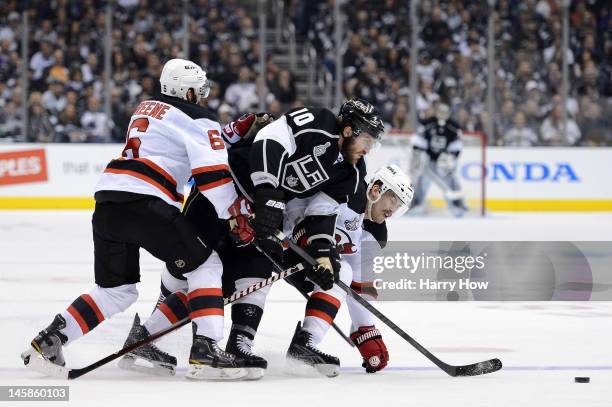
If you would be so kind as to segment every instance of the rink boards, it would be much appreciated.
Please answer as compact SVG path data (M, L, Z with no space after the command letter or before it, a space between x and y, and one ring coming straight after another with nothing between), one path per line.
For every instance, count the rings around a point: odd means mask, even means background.
M485 174L485 198L487 209L494 211L612 211L612 183L608 182L607 174L612 173L612 148L531 147L527 148L488 147L486 151ZM89 209L93 207L93 190L100 174L111 159L119 157L123 147L119 144L0 144L0 209ZM466 146L459 160L458 174L466 197L470 206L477 206L482 195L482 150L475 146ZM383 146L368 157L368 168L373 170L384 164L394 163L408 171L410 158L410 146ZM437 187L432 186L429 199L432 206L443 206L443 195Z

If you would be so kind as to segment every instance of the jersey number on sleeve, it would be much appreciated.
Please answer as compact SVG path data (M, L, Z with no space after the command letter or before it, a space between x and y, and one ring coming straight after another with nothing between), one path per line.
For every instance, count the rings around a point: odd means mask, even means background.
M122 157L135 158L139 158L139 148L141 144L140 138L136 137L130 138L130 134L131 130L135 128L139 132L146 132L149 125L149 121L148 118L138 118L132 122L127 132L126 137L126 145L122 153ZM131 150L132 157L128 157L128 150Z
M220 135L219 131L217 130L211 129L213 130L208 130L208 135L210 143L210 145L213 150L217 150L224 149L225 145L223 140Z

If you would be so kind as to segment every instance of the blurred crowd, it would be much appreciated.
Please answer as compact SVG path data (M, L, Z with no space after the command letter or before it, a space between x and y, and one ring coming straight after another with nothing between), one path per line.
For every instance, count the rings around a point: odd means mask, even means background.
M146 0L117 0L113 6L112 55L112 121L104 112L104 62L105 0L7 0L0 2L0 140L67 142L123 141L129 118L136 104L158 92L158 78L165 60L183 55L182 2ZM494 16L496 59L494 96L496 100L495 130L488 142L498 145L612 145L612 31L610 3L603 0L574 0L570 6L569 95L566 101L567 123L562 122L562 11L557 0L497 0ZM484 131L488 121L486 104L487 76L487 20L490 13L485 0L421 0L418 7L420 26L418 49L416 110L420 119L430 116L438 103L449 104L452 114L465 131ZM256 28L255 2L243 0L189 0L189 57L204 67L213 83L210 97L205 103L224 123L247 111L257 109L260 91L265 92L266 109L277 115L293 106L302 105L292 73L277 66L271 57L266 61L266 89L260 90L257 78L260 46ZM409 131L416 127L410 120L410 2L406 0L353 0L343 5L346 25L343 84L346 97L361 96L379 105L390 128ZM335 58L333 0L286 0L287 8L294 19L298 33L316 47L323 63L333 74ZM27 92L29 124L27 138L22 134L22 92L21 73L25 63L29 80ZM22 15L24 5L29 3L28 61L21 61Z
M497 105L494 134L489 136L489 143L497 145L528 146L533 145L612 145L612 4L605 0L579 0L570 2L570 47L567 52L569 64L569 96L566 101L568 120L564 126L562 119L562 9L558 0L498 0L495 8L494 23L496 59L494 96ZM421 0L418 6L420 27L416 70L418 81L416 108L419 119L430 116L438 103L448 103L454 117L466 131L484 131L488 121L486 101L487 81L487 25L490 12L486 2L481 0L457 0L443 1ZM410 2L403 0L352 0L343 6L348 31L343 59L345 95L368 98L382 108L385 119L392 127L409 130L415 127L406 114L410 109ZM333 0L294 0L289 2L298 32L314 44L325 65L333 72L335 57Z
M149 98L159 90L158 80L164 62L170 58L185 57L182 51L183 27L181 2L146 0L117 0L113 6L112 37L112 121L103 110L105 74L104 64L105 0L35 0L28 2L29 29L28 92L29 126L27 138L23 136L21 102L22 98L21 69L22 13L25 2L10 0L0 2L0 140L43 142L89 142L124 141L131 113L141 100ZM240 0L190 0L189 5L189 57L204 67L213 85L210 97L205 103L225 122L257 107L259 90L256 79L259 54L259 45L253 17ZM269 108L280 112L296 101L296 90L290 73L269 62L266 100Z

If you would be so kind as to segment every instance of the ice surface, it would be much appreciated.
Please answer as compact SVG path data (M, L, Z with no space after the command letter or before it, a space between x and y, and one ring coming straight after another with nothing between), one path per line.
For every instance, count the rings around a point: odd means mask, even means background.
M388 302L376 304L380 310L447 363L462 364L498 357L504 362L504 370L490 375L465 378L448 377L384 325L378 324L390 351L391 363L385 371L372 375L363 373L358 352L346 344L331 330L320 348L341 358L343 369L338 378L292 377L284 372L284 355L296 323L304 314L304 300L285 284L280 283L272 290L256 343L256 351L268 358L270 365L266 377L258 382L190 382L184 379L191 332L186 328L162 340L159 346L179 357L179 373L173 378L150 377L120 370L114 362L70 383L45 378L24 368L19 356L36 332L44 327L79 294L89 291L93 280L93 259L90 213L84 211L36 212L0 212L0 342L0 385L70 385L70 406L131 406L176 405L307 406L318 405L385 406L438 406L452 404L459 406L610 406L612 402L612 353L609 348L612 335L612 303L554 303L548 302L516 303L439 303ZM496 214L486 219L406 218L391 221L389 236L395 240L612 240L612 214ZM69 367L81 367L120 349L131 324L133 313L149 314L158 294L160 262L143 251L141 255L142 282L139 286L140 298L127 312L114 317L65 350ZM337 323L348 331L349 320L345 309L340 310ZM573 376L591 376L591 384L575 384ZM19 406L45 404L20 402Z

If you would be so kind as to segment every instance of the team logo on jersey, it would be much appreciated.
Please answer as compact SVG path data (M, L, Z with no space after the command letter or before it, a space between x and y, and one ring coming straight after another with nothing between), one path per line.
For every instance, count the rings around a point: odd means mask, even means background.
M430 147L432 151L439 151L443 150L446 146L446 142L447 142L446 138L443 136L432 136L430 142Z
M358 229L360 222L360 217L358 216L351 220L345 220L344 224L346 229L350 231L355 231Z
M184 260L180 259L174 261L175 265L179 268L181 268L185 267L186 263Z
M292 175L288 175L285 180L290 187L294 187L298 185L299 179L295 176Z
M316 157L322 156L324 154L328 147L330 147L331 143L329 142L324 143L326 144L316 146L313 148L313 152Z
M309 190L322 183L328 180L329 176L315 155L307 155L287 164L284 169L282 185L288 190L299 193Z
M335 237L336 244L339 254L346 254L348 255L357 253L356 247L355 247L349 234L345 231L341 229L337 228L336 230Z

